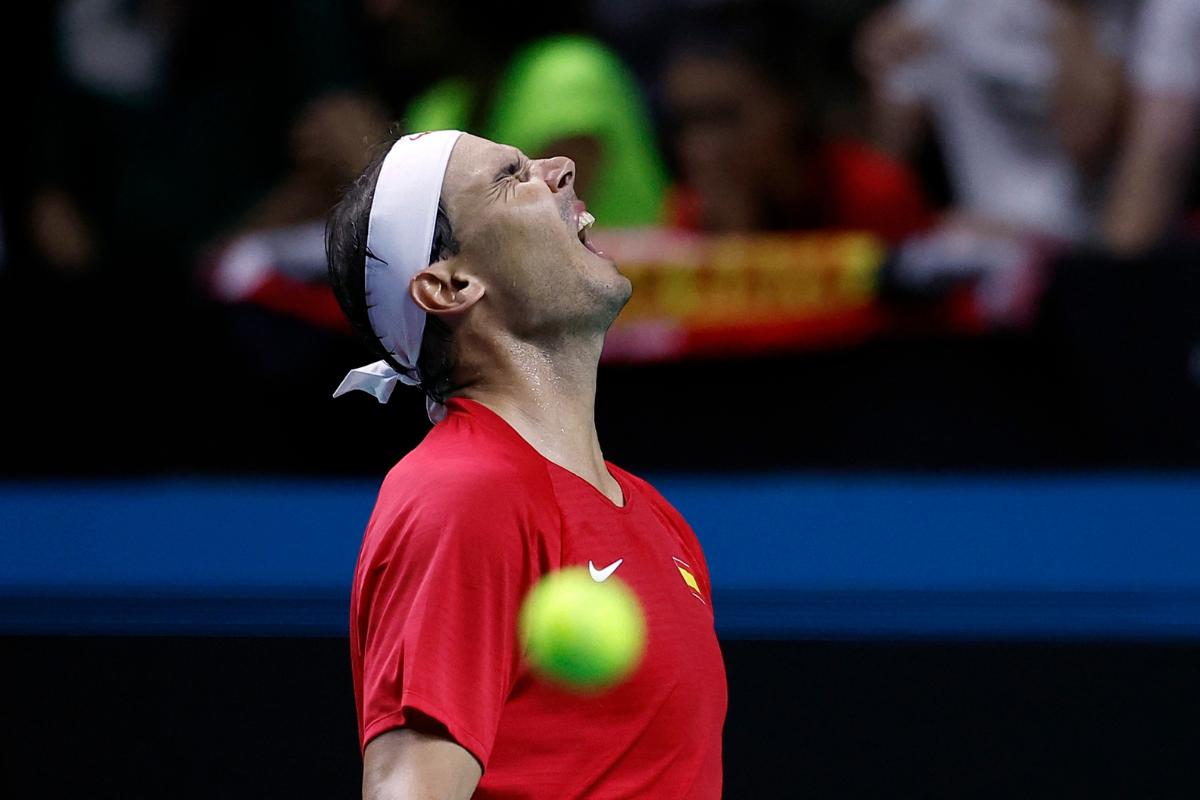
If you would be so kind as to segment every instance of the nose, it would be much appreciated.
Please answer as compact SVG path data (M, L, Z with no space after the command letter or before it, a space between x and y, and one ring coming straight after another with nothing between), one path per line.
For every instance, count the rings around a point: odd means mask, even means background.
M565 189L573 184L575 173L575 163L569 158L561 156L550 158L537 161L537 175L545 182L552 192L556 193Z

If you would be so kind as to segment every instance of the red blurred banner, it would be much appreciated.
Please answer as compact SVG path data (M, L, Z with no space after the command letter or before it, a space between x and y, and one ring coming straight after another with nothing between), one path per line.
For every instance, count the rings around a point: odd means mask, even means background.
M597 231L593 238L617 263L634 284L634 295L609 333L603 359L608 362L660 361L695 356L717 356L856 343L876 334L886 326L887 316L877 300L878 279L886 252L883 242L872 235L859 233L818 233L715 237L663 229Z

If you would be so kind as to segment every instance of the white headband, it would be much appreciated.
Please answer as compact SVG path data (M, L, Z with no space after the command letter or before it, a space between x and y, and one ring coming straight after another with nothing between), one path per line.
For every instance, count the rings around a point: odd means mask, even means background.
M414 275L428 266L442 184L450 155L462 131L446 130L406 135L395 142L383 162L375 188L369 218L364 286L371 328L392 357L409 373L398 373L384 359L350 371L333 394L334 398L353 390L367 391L381 403L387 403L397 382L418 386L422 379L417 368L426 317L425 313L412 299L408 290ZM445 414L445 408L429 399L427 408L431 421L437 422Z

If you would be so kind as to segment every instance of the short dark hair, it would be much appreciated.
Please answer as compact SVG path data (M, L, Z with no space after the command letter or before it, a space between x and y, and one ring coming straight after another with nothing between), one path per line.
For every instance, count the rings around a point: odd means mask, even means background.
M400 373L411 374L393 358L370 323L365 287L365 263L369 252L367 239L372 201L383 162L395 139L381 146L359 178L348 187L332 212L326 226L326 252L329 280L341 308L352 327L375 355L383 359ZM453 388L452 374L455 363L453 332L443 321L432 315L427 315L417 367L421 380L421 388L437 402L442 403ZM459 247L443 205L439 201L429 264L458 253Z

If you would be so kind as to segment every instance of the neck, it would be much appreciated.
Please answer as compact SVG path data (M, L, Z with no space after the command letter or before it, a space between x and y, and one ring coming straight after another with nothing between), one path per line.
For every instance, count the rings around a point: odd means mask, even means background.
M473 342L459 351L474 354L468 363L459 362L457 371L461 377L453 394L480 402L504 419L542 456L586 480L618 504L622 503L620 488L606 468L595 425L595 402L598 362L603 343L602 335L587 340L565 339L552 345L532 344L506 335L486 342Z

